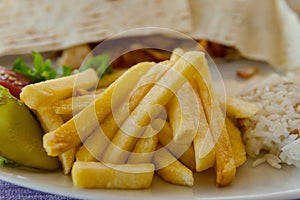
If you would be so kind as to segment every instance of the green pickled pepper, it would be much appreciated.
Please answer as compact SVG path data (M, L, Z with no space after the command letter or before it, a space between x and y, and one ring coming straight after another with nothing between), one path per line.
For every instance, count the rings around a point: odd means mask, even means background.
M47 170L55 170L59 168L60 164L57 158L49 157L43 147L42 140L43 135L43 131L40 126L38 122L32 115L29 109L19 100L12 96L6 88L0 86L0 152L0 156L24 166L38 169Z

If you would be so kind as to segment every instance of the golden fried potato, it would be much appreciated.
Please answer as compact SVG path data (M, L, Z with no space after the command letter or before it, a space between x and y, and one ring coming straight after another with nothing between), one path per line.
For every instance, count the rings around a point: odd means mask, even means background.
M226 117L226 126L227 130L230 140L231 144L233 149L235 162L237 167L241 166L246 160L246 152L244 143L242 141L241 133L240 131L228 117Z
M257 113L259 109L259 108L256 104L248 102L238 98L234 97L227 96L226 101L226 111L227 115L228 115L235 118L247 118L251 117Z
M200 100L196 93L187 81L177 92L175 96L171 99L167 106L168 108L168 115L171 127L172 127L174 139L177 142L191 144L195 137L197 133L198 125L200 124L199 117L200 113L199 104Z
M75 160L75 156L77 149L78 148L74 147L70 149L58 156L59 159L62 165L63 170L64 174L68 174L70 173L73 166L73 164Z
M77 113L84 109L87 106L96 98L101 94L93 95L89 94L91 95L87 95L72 97L55 102L52 106L56 114L63 115L72 115Z
M151 163L151 162L154 150L155 151L158 144L158 137L155 130L154 130L150 127L149 127L144 131L147 132L143 134L143 138L140 138L136 144L134 148L127 161L127 163L131 164L146 163Z
M196 169L197 172L200 172L210 168L214 166L215 162L215 151L214 147L215 143L211 133L202 103L199 95L199 91L197 86L194 80L189 81L192 85L197 95L199 108L198 118L199 120L199 126L195 137L193 143L195 153Z
M76 187L89 188L98 188L121 189L138 189L149 188L152 182L153 177L154 173L154 165L149 163L147 164L127 164L119 165L107 164L103 164L99 162L85 162L75 161L72 171L72 178L73 182Z
M174 49L170 57L170 61L171 61L175 62L179 60L179 59L184 53L183 49L179 48L175 48L177 49Z
M46 133L56 129L57 128L61 126L64 122L61 116L56 114L53 109L52 106L41 106L35 111L34 111L43 129Z
M79 73L75 75L68 76L37 83L29 85L23 88L20 94L20 98L29 108L33 109L37 109L42 106L51 105L55 102L59 100L71 97L75 86L85 89L89 89L95 87L98 81L98 77L96 72L92 68L87 70Z
M61 126L64 122L61 116L56 114L53 109L52 106L42 106L44 107L40 107L36 110L36 114L45 132L47 132L52 131ZM59 159L62 165L63 170L64 174L69 174L73 165L73 163L75 159L75 155L76 149L72 148L67 151L59 155Z
M194 179L192 171L185 166L176 159L168 150L163 148L159 150L154 154L154 158L153 158L155 165L157 174L164 180L171 183L181 185L189 186L193 186L194 182Z
M161 123L165 123L163 127L158 134L159 143L163 145L166 148L186 166L192 171L196 171L195 166L196 166L195 161L195 153L194 149L193 144L188 145L188 144L177 143L177 142L173 140L173 137L172 130L168 122L164 122L162 119L158 119L154 122L153 126L160 126ZM158 125L155 124L158 123Z

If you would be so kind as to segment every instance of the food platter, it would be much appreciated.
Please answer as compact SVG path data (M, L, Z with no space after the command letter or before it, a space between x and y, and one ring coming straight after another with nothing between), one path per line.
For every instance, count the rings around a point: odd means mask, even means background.
M142 190L116 190L94 189L82 189L74 187L70 176L63 175L62 172L48 173L19 168L0 167L0 179L6 181L29 188L36 190L78 198L91 199L138 199L142 198L151 199L163 199L167 198L176 199L271 199L288 199L300 197L300 169L290 166L284 166L279 170L271 167L266 164L261 165L255 168L251 166L253 160L249 159L243 166L238 169L236 178L230 186L223 188L219 188L215 186L215 180L213 171L211 170L195 175L195 183L193 187L186 187L173 185L165 182L156 176L150 189ZM222 75L227 94L234 95L240 91L249 84L256 82L274 71L271 67L264 63L245 60L238 60L229 62L216 60L216 63ZM236 70L243 66L255 66L260 68L260 72L255 77L245 80L240 79L236 75Z

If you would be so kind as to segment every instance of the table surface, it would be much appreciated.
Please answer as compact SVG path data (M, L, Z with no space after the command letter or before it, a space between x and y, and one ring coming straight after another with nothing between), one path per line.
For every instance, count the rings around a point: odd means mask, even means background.
M20 199L25 200L29 199L36 200L42 199L53 200L75 200L75 199L58 195L55 195L38 191L22 187L3 181L0 180L0 200L22 200Z

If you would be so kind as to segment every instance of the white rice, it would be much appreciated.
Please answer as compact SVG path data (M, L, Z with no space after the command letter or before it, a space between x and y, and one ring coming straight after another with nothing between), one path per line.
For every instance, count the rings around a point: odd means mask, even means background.
M244 142L245 140L247 154L252 157L259 158L253 163L253 167L265 162L276 168L281 168L281 164L285 163L289 165L294 165L300 168L300 143L299 134L295 134L298 129L300 133L300 86L299 82L296 82L296 78L294 74L289 74L286 76L281 76L274 74L267 78L263 81L249 89L248 91L241 94L241 98L247 101L256 103L260 109L256 115L248 119L242 120L245 127ZM293 130L294 134L290 134Z

